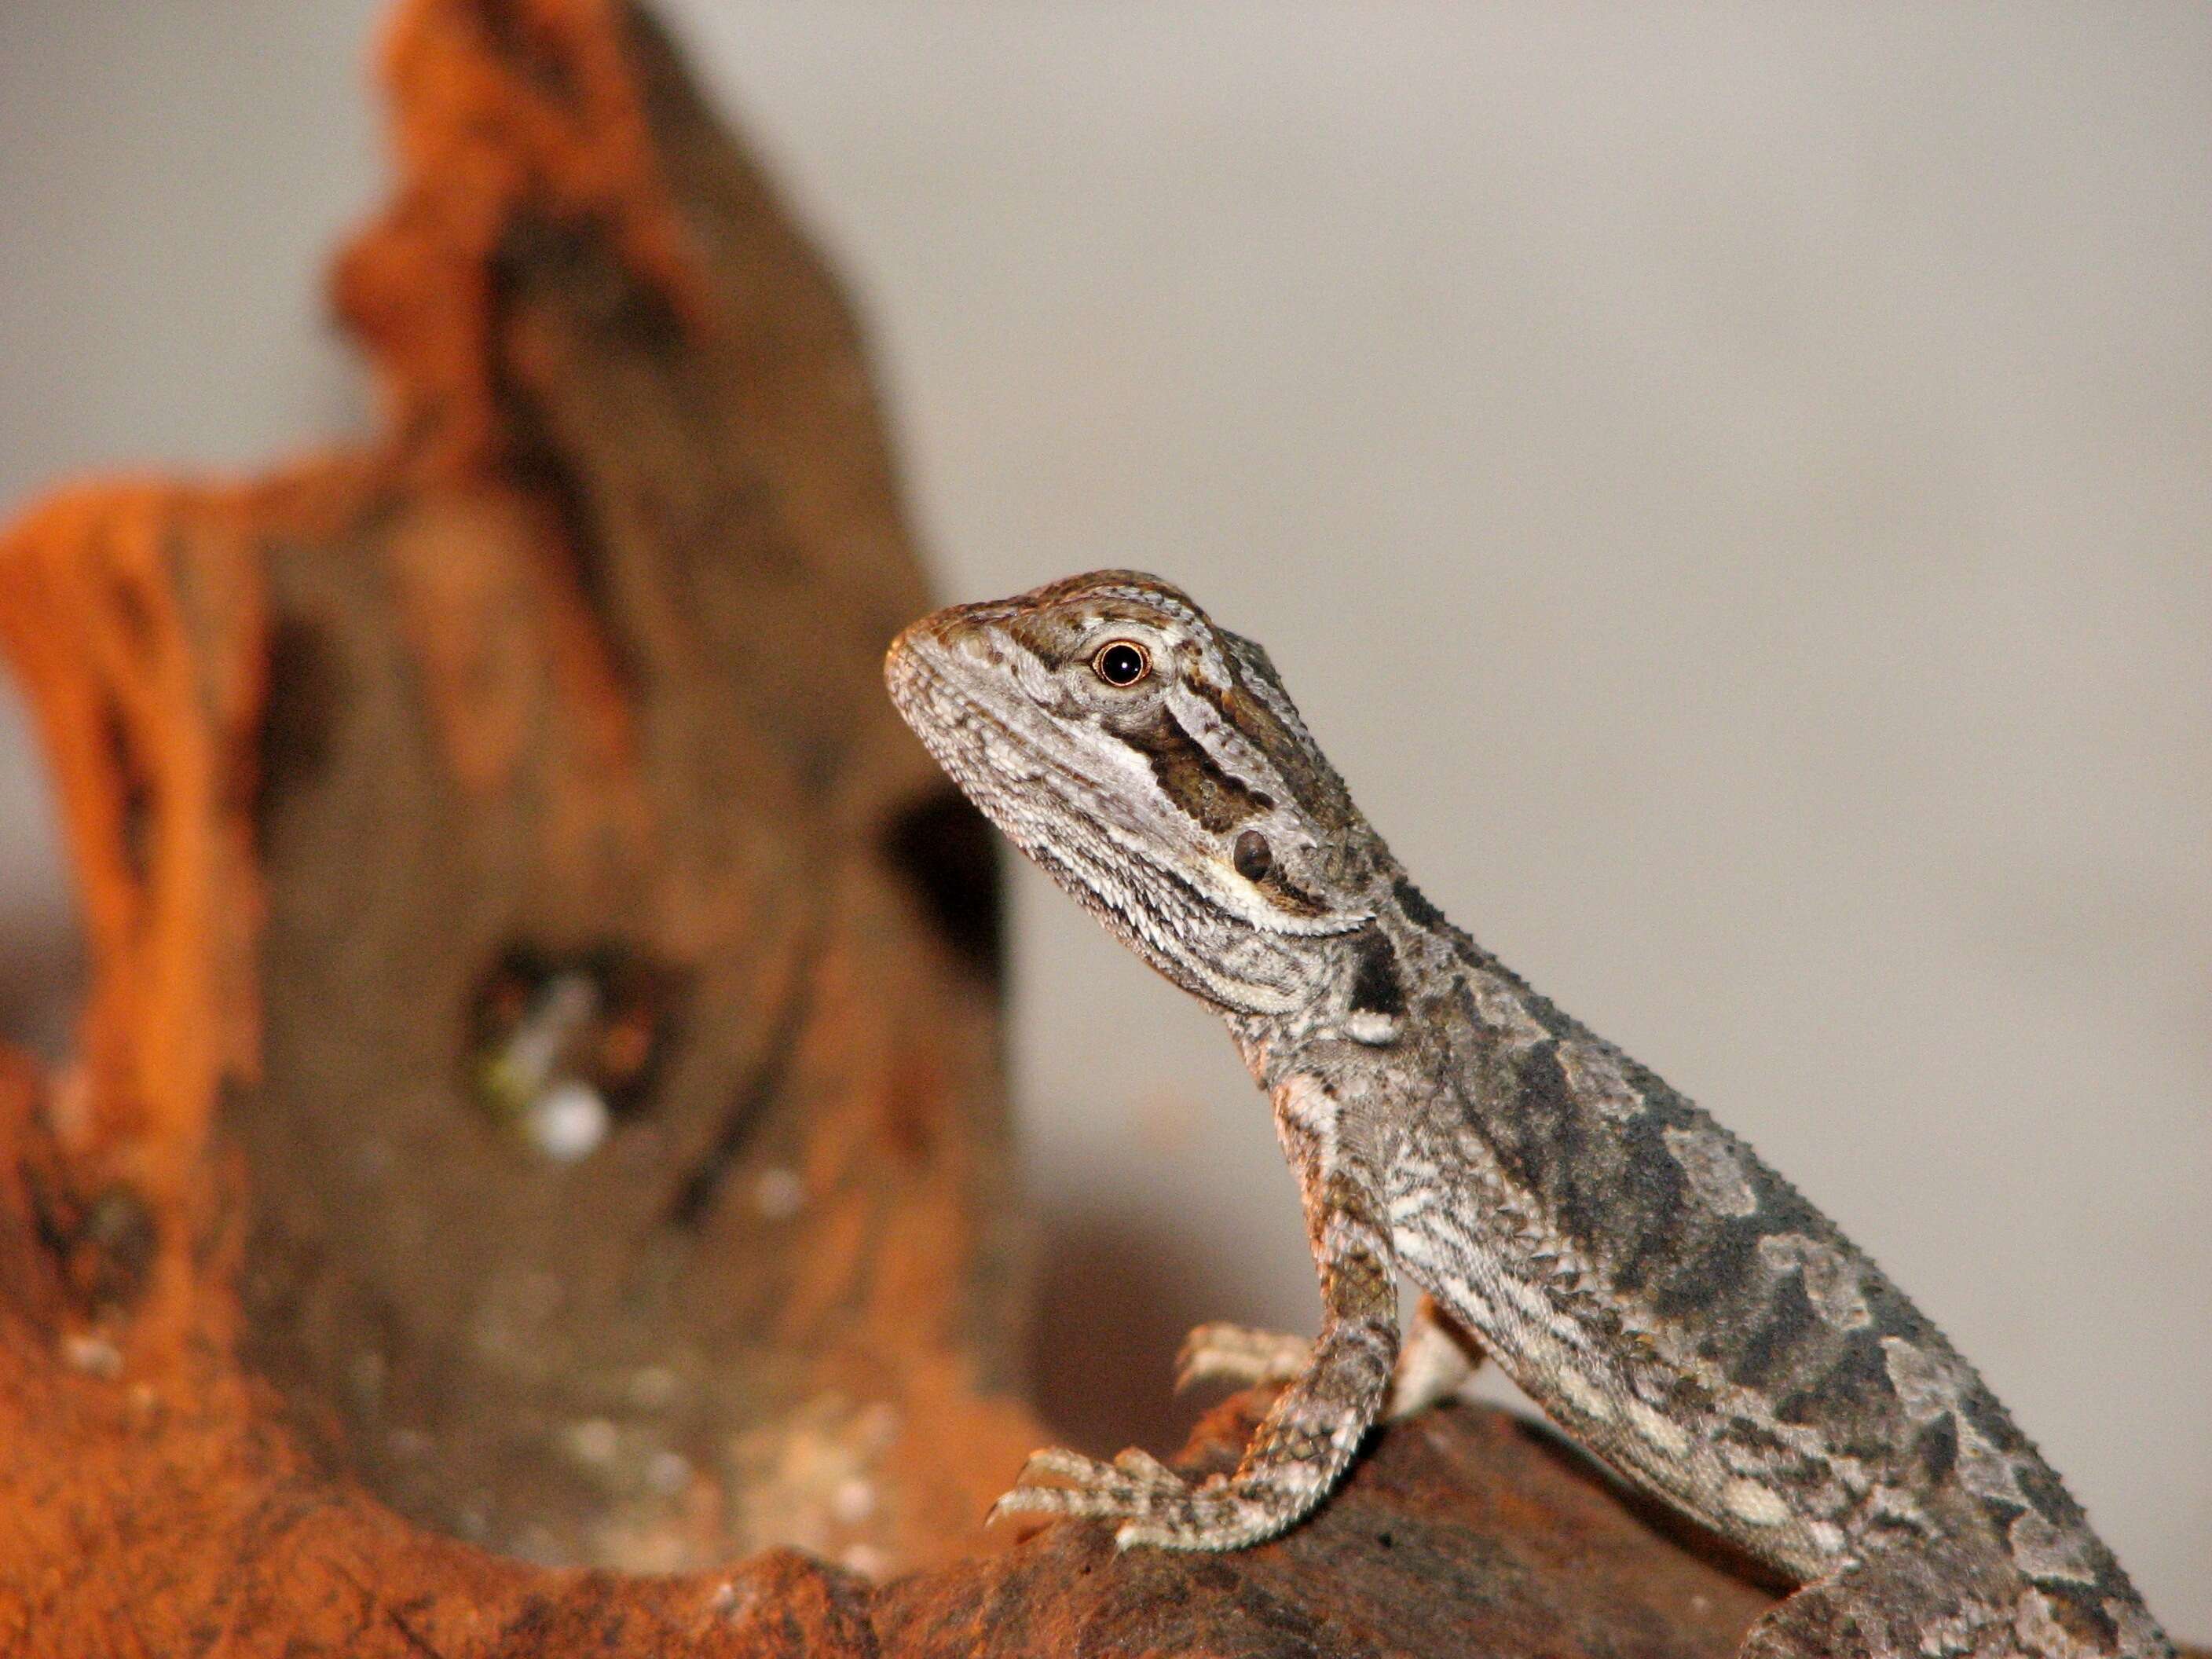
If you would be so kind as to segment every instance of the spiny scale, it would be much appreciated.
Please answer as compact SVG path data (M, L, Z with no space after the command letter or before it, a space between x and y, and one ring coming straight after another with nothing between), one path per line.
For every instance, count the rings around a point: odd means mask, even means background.
M886 670L894 702L948 772L1012 840L1152 965L1223 1014L1254 1076L1272 1097L1283 1149L1298 1175L1326 1313L1312 1345L1215 1326L1194 1334L1188 1370L1285 1382L1233 1477L1192 1486L1139 1452L1108 1462L1041 1452L1000 1510L1109 1518L1121 1543L1224 1550L1267 1539L1322 1503L1384 1405L1399 1353L1395 1279L1402 1269L1575 1438L1615 1468L1804 1586L1753 1627L1746 1655L2167 1656L2172 1650L2076 1504L1968 1364L1865 1255L1745 1146L1654 1075L1565 1015L1443 919L1361 817L1258 646L1217 626L1176 587L1138 572L1104 571L924 618L894 643Z

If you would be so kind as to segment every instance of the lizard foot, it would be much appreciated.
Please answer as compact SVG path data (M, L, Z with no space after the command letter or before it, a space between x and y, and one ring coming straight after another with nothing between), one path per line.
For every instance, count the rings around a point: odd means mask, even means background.
M986 1522L1010 1515L1028 1514L1118 1521L1115 1536L1118 1549L1140 1544L1181 1549L1231 1549L1243 1547L1280 1530L1285 1521L1266 1504L1218 1475L1194 1485L1139 1449L1130 1448L1107 1463L1060 1448L1041 1450L1030 1455L1017 1484L994 1504ZM1036 1475L1052 1476L1065 1485L1031 1485Z
M1302 1337L1225 1323L1211 1323L1194 1328L1183 1341L1176 1360L1176 1388L1179 1392L1202 1382L1221 1382L1241 1387L1286 1383L1302 1374L1311 1361L1312 1343Z

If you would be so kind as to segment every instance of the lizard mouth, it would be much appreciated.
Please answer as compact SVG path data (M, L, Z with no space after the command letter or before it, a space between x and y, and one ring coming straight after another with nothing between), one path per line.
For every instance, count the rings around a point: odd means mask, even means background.
M900 634L886 655L885 680L893 704L943 769L1005 831L1028 852L1033 838L1024 831L1030 814L1012 811L1008 797L1014 791L1044 789L1066 797L1073 792L1091 796L1093 806L1106 794L1097 784L990 705L967 684L978 674L1004 674L988 641L977 646L947 641L943 629L989 607L964 606L923 618Z

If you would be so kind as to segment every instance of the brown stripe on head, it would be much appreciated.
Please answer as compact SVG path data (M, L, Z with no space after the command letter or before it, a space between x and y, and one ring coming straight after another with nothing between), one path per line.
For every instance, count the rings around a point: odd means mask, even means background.
M1145 756L1164 794L1184 813L1211 832L1224 833L1272 810L1276 804L1270 795L1231 775L1184 727L1167 706L1163 703L1143 725L1114 733Z

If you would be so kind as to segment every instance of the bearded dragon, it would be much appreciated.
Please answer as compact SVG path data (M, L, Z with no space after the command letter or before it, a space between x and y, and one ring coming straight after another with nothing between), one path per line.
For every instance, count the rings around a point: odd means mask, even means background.
M1403 1376L1395 1281L1402 1273L1588 1452L1800 1587L1755 1624L1740 1651L1757 1658L2171 1655L2172 1649L2079 1506L1970 1365L1867 1256L1744 1144L1659 1078L1556 1007L1457 928L1419 890L1354 804L1258 645L1216 624L1180 589L1146 574L1107 570L924 617L896 640L885 670L892 700L946 772L1018 847L1153 968L1219 1014L1273 1108L1282 1149L1297 1174L1326 1311L1313 1342L1220 1325L1194 1332L1184 1371L1282 1383L1234 1474L1193 1483L1138 1449L1103 1463L1063 1449L1037 1452L998 1511L1109 1519L1121 1547L1235 1550L1284 1532L1323 1502Z

